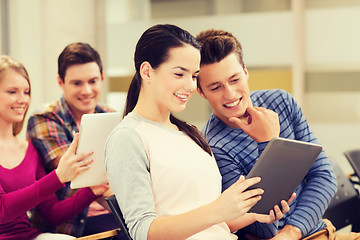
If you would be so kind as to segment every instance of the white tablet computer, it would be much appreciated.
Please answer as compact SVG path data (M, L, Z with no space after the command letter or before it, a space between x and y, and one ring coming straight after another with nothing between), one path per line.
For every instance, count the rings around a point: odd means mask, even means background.
M104 164L104 153L105 143L109 135L118 123L119 124L122 118L122 113L95 113L93 114L84 114L81 119L80 129L79 134L79 141L76 153L80 153L89 151L93 151L95 153L90 157L94 160L92 164L90 169L86 171L79 174L76 178L71 181L70 186L73 189L99 185L107 183L107 181Z
M249 173L246 178L261 176L261 182L251 187L252 188L262 188L264 192L260 201L256 205L251 208L249 212L268 214L271 209L277 204L281 209L281 200L288 200L297 187L301 182L317 158L322 149L321 145L283 138L275 138L270 141Z

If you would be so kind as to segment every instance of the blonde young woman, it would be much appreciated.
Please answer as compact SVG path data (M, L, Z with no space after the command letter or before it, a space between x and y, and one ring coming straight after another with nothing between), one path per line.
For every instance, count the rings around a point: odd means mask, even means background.
M42 162L37 152L32 144L17 136L23 127L25 115L29 106L31 91L29 76L24 66L20 63L8 56L0 56L0 172L0 239L12 240L25 239L34 239L38 240L49 239L73 239L74 237L68 235L47 233L42 233L31 227L26 212L37 205L48 222L56 226L75 215L90 204L94 200L102 195L107 190L107 186L80 189L73 197L63 201L58 201L54 192L63 187L64 183L70 181L80 173L87 170L92 160L86 158L93 153L75 154L78 138L75 138L69 149L60 161L58 168L46 175Z
M271 223L281 218L289 209L287 201L282 201L283 213L277 205L268 215L251 214L246 212L261 199L262 189L245 190L250 186L260 182L259 178L246 179L242 177L226 191L221 194L221 176L210 148L198 130L193 126L176 118L172 113L184 111L187 102L196 89L196 82L200 67L200 46L193 36L186 31L174 25L155 25L144 32L137 44L134 57L136 73L130 85L123 120L115 129L108 140L105 152L105 163L110 187L115 194L131 236L136 240L188 239L221 240L238 238L229 229L227 223L231 222L239 229L256 221Z

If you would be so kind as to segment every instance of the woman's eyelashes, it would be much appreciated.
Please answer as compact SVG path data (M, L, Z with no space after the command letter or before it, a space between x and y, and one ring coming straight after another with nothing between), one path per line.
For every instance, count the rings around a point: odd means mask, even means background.
M175 73L174 75L179 78L185 77L184 76L184 74L182 73ZM196 75L192 75L192 78L195 82L197 80L198 76L198 74L194 74Z

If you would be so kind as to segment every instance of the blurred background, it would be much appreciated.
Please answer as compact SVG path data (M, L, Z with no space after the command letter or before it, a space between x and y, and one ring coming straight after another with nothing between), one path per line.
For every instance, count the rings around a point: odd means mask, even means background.
M75 0L0 0L0 54L8 54L23 63L29 72L32 85L32 99L29 114L45 103L51 102L61 97L61 91L56 81L58 56L65 46L70 43L80 41L89 43L99 51L103 61L106 77L103 88L102 102L118 110L122 111L128 85L134 72L133 57L136 42L144 30L157 23L169 23L178 25L196 36L202 30L213 28L231 31L243 45L245 62L250 72L249 84L251 89L281 88L290 92L301 106L313 131L320 141L329 156L337 160L345 173L352 173L351 168L343 155L343 151L360 147L360 26L360 0ZM194 124L201 129L211 113L209 105L196 93L187 105L186 111L180 114L182 118Z

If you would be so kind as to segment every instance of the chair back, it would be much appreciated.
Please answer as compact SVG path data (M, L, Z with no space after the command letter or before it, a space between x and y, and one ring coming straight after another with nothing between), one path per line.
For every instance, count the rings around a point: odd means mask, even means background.
M338 187L336 194L331 201L323 217L329 219L337 229L343 228L351 223L354 231L356 226L358 226L359 220L358 216L359 202L359 197L357 192L350 181L346 176L338 164L335 159L329 159L332 165L337 179L337 183Z
M98 240L100 239L113 240L117 239L120 240L122 240L118 238L120 230L121 229L113 229L115 230L111 230L104 232L94 234L81 237L75 239L78 240Z
M358 178L360 178L360 149L357 149L353 150L345 151L344 154L348 161L352 167L354 171Z
M115 196L116 195L112 195L106 198L105 199L111 210L111 211L115 218L121 229L120 234L122 234L125 240L132 240L129 233L122 214Z

